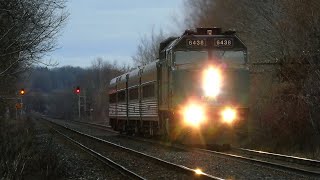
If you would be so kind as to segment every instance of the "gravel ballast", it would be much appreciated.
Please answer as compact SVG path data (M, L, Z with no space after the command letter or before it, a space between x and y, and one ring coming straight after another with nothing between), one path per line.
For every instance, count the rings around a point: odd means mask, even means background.
M202 169L206 173L218 177L229 179L319 179L315 177L309 177L294 173L250 163L242 160L235 159L213 154L186 151L169 148L161 145L149 144L151 143L138 142L135 140L124 138L112 133L92 127L84 125L77 124L69 122L68 126L75 129L112 142L162 159L176 164L180 164L187 167L194 169L198 168Z
M194 179L192 175L181 171L163 164L157 161L151 160L150 158L139 155L135 153L129 152L117 147L112 146L114 145L109 145L103 142L100 142L65 129L59 126L53 125L54 128L62 132L66 135L75 140L97 152L106 157L141 176L147 179Z
M37 141L40 145L51 141L52 146L52 150L58 154L58 160L64 166L65 170L65 174L63 179L124 179L125 177L120 174L104 164L97 160L93 157L80 149L74 144L66 140L60 135L50 130L48 126L47 126L42 122L36 121L35 125Z

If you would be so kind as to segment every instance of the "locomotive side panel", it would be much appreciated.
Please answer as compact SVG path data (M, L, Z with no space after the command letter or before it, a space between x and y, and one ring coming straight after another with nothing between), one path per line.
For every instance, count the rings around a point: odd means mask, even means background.
M169 109L168 103L169 104L168 100L169 90L169 71L168 66L166 62L162 62L160 65L159 74L159 85L160 83L159 92L160 90L159 97L159 110L161 111L165 111Z

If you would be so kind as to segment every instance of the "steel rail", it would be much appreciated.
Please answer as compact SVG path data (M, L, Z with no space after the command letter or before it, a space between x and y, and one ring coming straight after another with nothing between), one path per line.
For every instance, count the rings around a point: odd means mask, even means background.
M190 151L190 150L207 153L220 155L245 161L257 164L269 167L279 169L296 173L298 173L310 176L315 176L320 177L320 172L297 167L295 167L278 163L267 161L249 157L242 156L234 154L221 152L207 149L190 147L186 147L185 145L171 144L161 142L142 138L138 138L130 136L124 135L120 136L125 137L134 140L150 143L158 144L169 147L176 148L183 150ZM316 160L294 157L293 156L279 155L278 157L288 158L286 159L289 161L283 161L286 162L290 162L289 160L291 157L291 160L295 161L300 160L300 161L304 160L309 162L303 165L311 166L307 164L310 162L315 163L319 166L320 162ZM82 122L82 124L93 125L90 123ZM271 154L273 153L262 152L267 156L269 155L267 154ZM109 132L111 130L105 129ZM251 150L252 153L255 150Z
M134 150L117 144L111 142L85 133L81 132L57 123L50 120L45 119L45 120L75 133L94 140L105 143L112 146L128 152L133 153L147 159L154 161L154 162L166 167L173 169L180 172L184 173L193 177L196 179L205 179L224 180L221 178L217 177L201 172L199 173L197 170L186 167L182 165L172 163L153 156Z
M243 152L252 154L269 158L271 157L278 160L282 160L288 162L292 162L303 165L320 167L320 161L318 160L311 159L299 157L286 155L282 154L273 153L261 151L249 149L243 148L233 148L234 150Z
M111 126L104 125L96 123L91 123L82 121L78 121L72 120L72 122L76 122L90 125L103 128L109 128L110 130Z
M111 126L108 126L95 123L92 123L80 121L70 120L72 121L66 121L69 122L73 122L81 124L83 124L98 128L104 130L108 131L118 134L120 133L111 129Z
M108 158L93 150L84 145L77 141L64 134L58 130L52 127L51 127L53 130L65 138L69 141L73 143L86 152L97 159L105 164L111 168L117 171L124 176L130 179L133 179L144 180L146 179L133 172L129 170L117 163Z
M301 174L305 175L312 176L320 177L320 172L318 171L308 170L303 168L295 167L278 163L262 160L261 160L254 158L237 155L233 154L220 152L206 149L196 148L192 148L198 151L212 153L217 154L242 160L266 166L283 170Z

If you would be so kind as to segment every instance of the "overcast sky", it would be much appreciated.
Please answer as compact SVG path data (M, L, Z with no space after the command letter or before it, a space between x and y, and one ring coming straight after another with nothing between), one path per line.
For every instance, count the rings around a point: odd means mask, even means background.
M74 66L87 67L91 65L91 61L97 57L101 57L112 61L117 60L119 64L126 63L132 63L131 56L135 54L137 45L141 37L151 32L152 28L158 29L161 28L166 32L170 33L179 31L179 28L174 28L172 16L181 16L182 9L181 8L183 0L94 0L69 0L67 7L70 14L67 25L63 30L62 35L58 40L59 48L46 58L59 62L59 66L70 65Z

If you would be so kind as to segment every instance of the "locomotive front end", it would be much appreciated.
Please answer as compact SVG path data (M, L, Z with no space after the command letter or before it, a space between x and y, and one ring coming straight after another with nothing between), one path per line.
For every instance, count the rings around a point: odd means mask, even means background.
M109 112L110 124L114 130L131 134L144 134L152 136L157 135L168 137L177 140L187 132L196 132L202 134L208 133L210 137L219 136L224 132L228 132L233 129L245 129L248 115L249 79L249 71L247 67L247 51L246 47L233 31L222 32L220 28L197 28L196 31L187 30L181 37L170 37L160 43L159 54L159 59L128 72L112 79L110 83L109 100Z
M249 78L249 71L247 67L247 50L244 44L233 34L224 33L212 34L196 34L186 35L174 49L174 54L172 62L172 87L171 91L172 103L172 108L175 114L175 118L181 121L180 127L195 129L202 132L208 132L212 131L216 132L225 130L227 128L245 130L248 116Z

